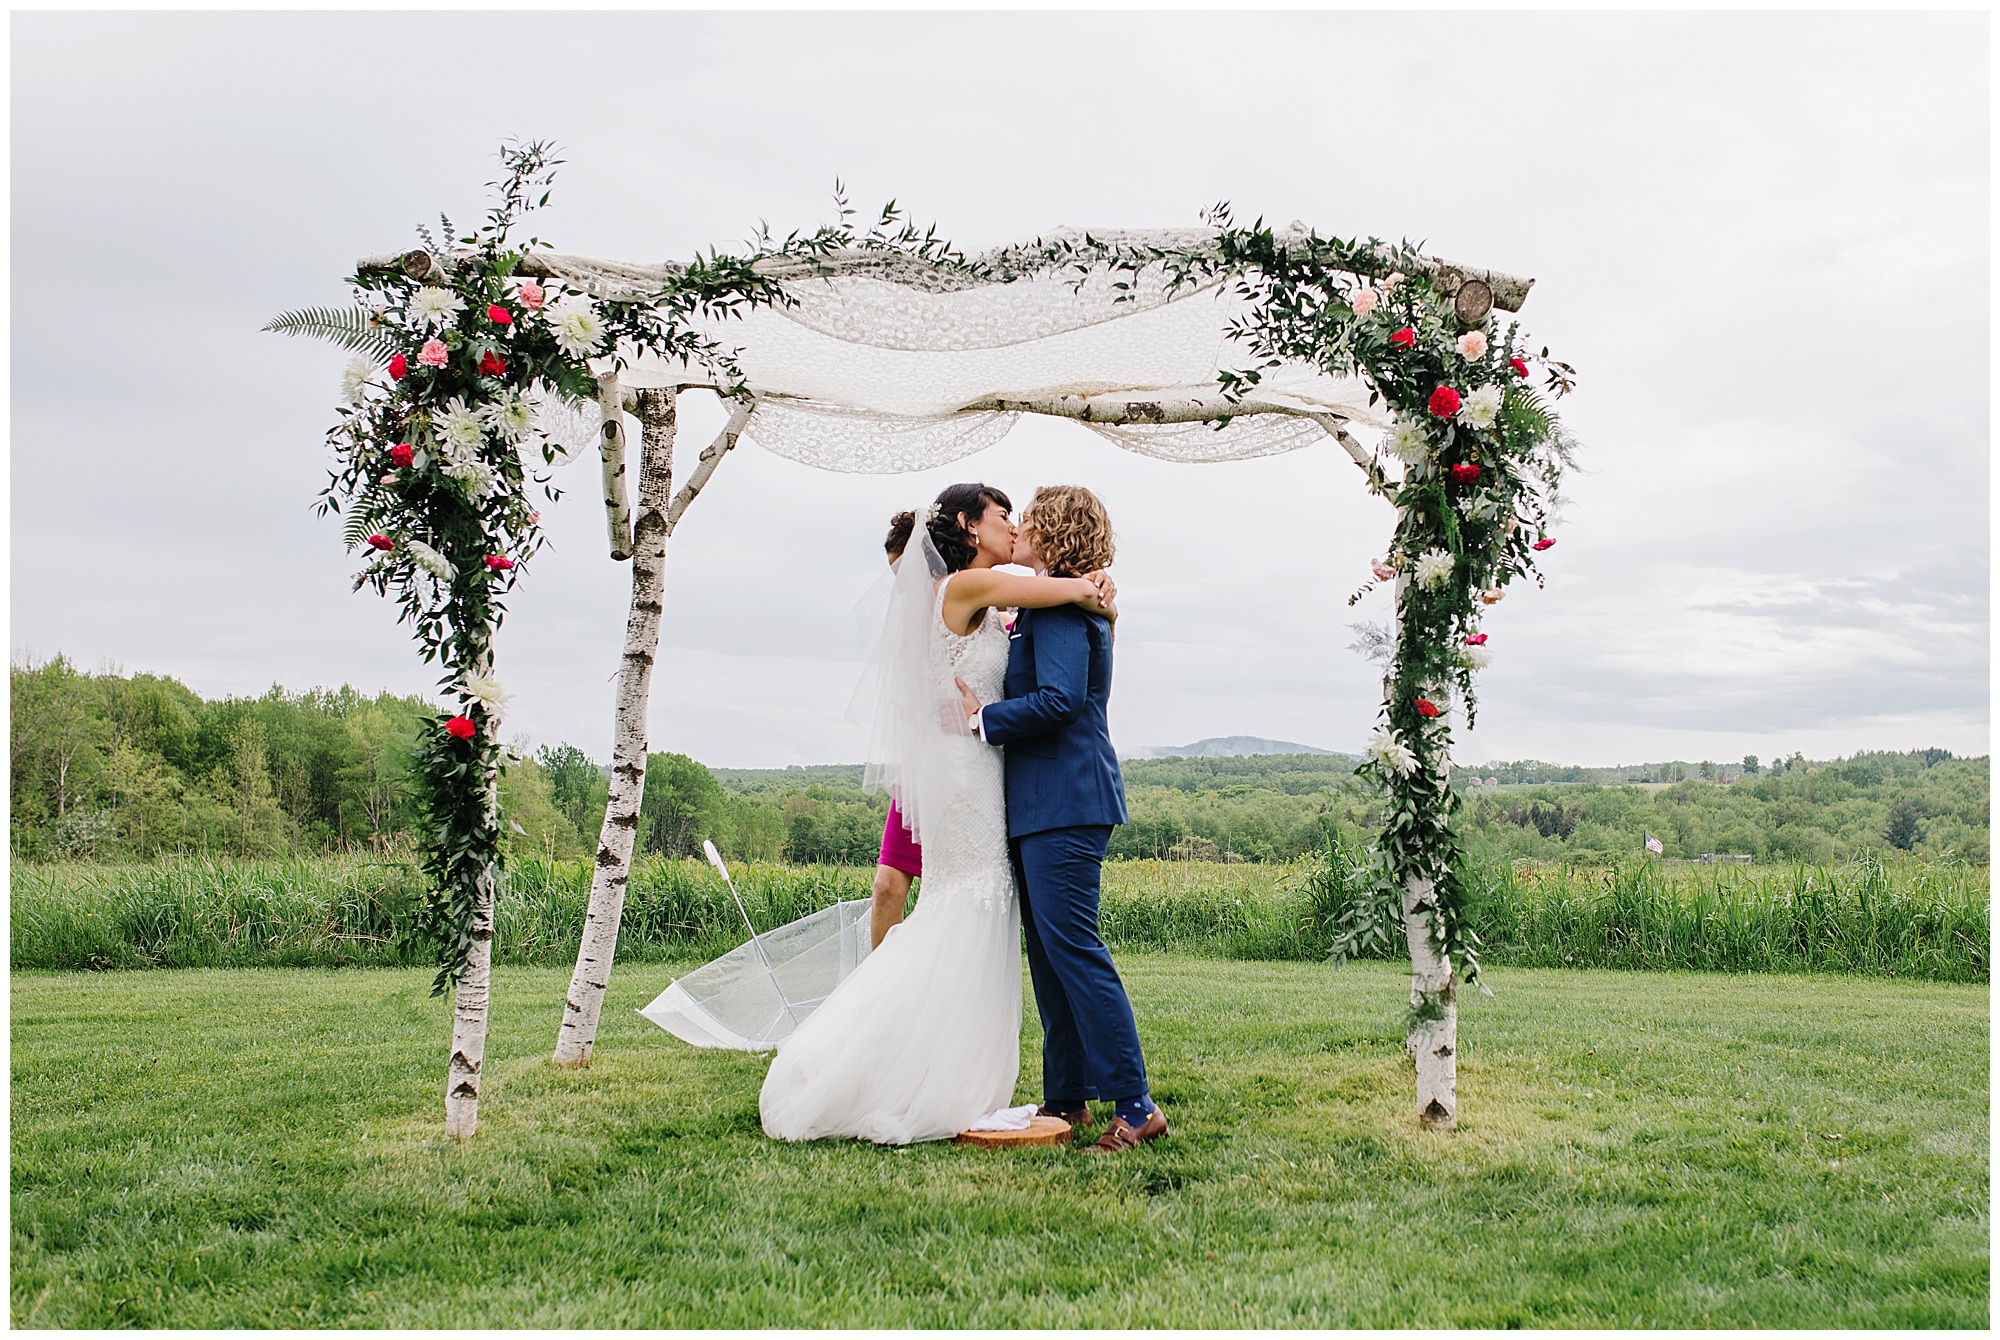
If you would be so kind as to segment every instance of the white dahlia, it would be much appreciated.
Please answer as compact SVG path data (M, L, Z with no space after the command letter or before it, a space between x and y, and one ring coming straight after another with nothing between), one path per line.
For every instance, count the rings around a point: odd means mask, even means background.
M1421 588L1434 589L1444 584L1451 576L1455 560L1450 552L1441 548L1435 548L1416 558L1413 568L1413 575Z
M566 296L545 308L545 315L561 351L572 358L583 358L598 352L603 342L606 330L605 323L588 297L580 294Z
M1417 760L1413 752L1399 740L1387 726L1376 729L1366 750L1367 756L1386 768L1407 777L1416 769Z
M343 372L341 385L343 402L349 405L359 405L362 401L374 370L373 365L365 359L357 357L349 361Z
M1422 427L1414 422L1404 421L1397 425L1390 439L1391 450L1404 464L1414 466L1426 460L1429 453L1429 443Z
M455 577L456 571L453 565L434 549L418 540L404 540L400 547L417 566L423 569L439 581L449 582Z
M497 481L497 477L489 466L475 456L455 457L445 468L445 473L459 484L471 499L482 500L491 493Z
M477 702L484 707L489 718L496 723L502 719L512 696L493 678L469 672L462 678L461 693L467 699Z
M485 432L481 413L468 408L461 397L454 397L446 406L444 412L438 416L435 425L444 442L453 449L476 449L483 445Z
M479 411L479 417L486 429L498 440L509 443L518 443L534 426L535 416L534 407L513 391L509 390Z
M1459 416L1460 421L1476 428L1490 428L1495 421L1502 402L1503 392L1499 387L1489 385L1474 392L1465 399Z
M450 289L434 286L427 286L418 290L409 300L407 312L410 321L420 327L442 329L451 325L465 306L464 301Z

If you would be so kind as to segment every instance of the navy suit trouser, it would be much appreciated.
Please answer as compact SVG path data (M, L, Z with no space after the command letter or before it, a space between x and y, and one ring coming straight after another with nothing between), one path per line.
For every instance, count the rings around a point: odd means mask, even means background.
M1108 825L1051 829L1014 838L1010 842L1022 902L1022 920L1031 978L1044 1032L1043 1087L1044 1102L1070 1104L1086 1099L1120 1100L1149 1092L1144 1063L1130 1002L1098 929L1101 869L1112 828Z

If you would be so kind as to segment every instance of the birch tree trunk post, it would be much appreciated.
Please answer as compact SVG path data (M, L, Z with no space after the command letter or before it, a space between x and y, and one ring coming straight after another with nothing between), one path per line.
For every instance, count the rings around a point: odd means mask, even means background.
M616 372L601 376L599 402L602 422L600 430L603 494L606 511L611 555L614 560L623 561L631 557L634 543L633 524L626 479L627 452L623 422L624 396Z
M1415 1065L1418 1115L1423 1126L1450 1130L1456 1123L1456 979L1450 963L1439 953L1431 934L1436 891L1430 881L1410 877L1403 886L1404 925L1411 963L1411 1018L1405 1046Z
M445 1129L448 1136L465 1139L476 1134L490 996L490 975L497 869L489 862L479 878L471 948L455 994L453 1028L445 1102ZM499 819L498 766L490 767L484 780L488 823L497 826ZM479 674L491 674L490 657L479 668Z
M1436 891L1433 881L1411 874L1402 883L1403 922L1411 965L1410 1012L1404 1048L1415 1065L1419 1122L1431 1129L1452 1129L1456 1121L1456 978L1450 962L1439 953L1433 931ZM1392 642L1400 649L1403 626L1400 611L1410 578L1406 571L1397 576L1393 593ZM1448 782L1449 761L1439 760L1440 781ZM1384 682L1385 700L1393 690L1394 668Z
M661 624L677 392L666 389L639 391L636 406L643 430L637 510L631 541L632 589L624 651L616 691L613 766L586 921L552 1061L561 1066L588 1064L611 974L644 789L650 688Z

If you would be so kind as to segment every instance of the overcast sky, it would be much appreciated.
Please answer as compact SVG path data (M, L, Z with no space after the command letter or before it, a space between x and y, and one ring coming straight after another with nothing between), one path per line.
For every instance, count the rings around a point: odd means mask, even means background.
M1495 656L1461 760L1532 757L1582 763L1988 745L1988 21L1985 15L751 14L13 15L11 648L175 676L205 696L324 685L429 693L435 680L386 601L352 593L337 522L312 516L344 352L256 333L280 309L339 301L356 256L405 246L439 208L473 221L503 136L555 139L569 160L533 232L567 252L650 261L827 219L836 176L864 208L892 196L971 250L1074 225L1189 226L1210 202L1338 233L1424 240L1433 254L1538 278L1522 320L1583 378L1561 409L1587 449L1543 590L1518 585L1487 620ZM1122 623L1111 727L1121 748L1246 733L1356 751L1375 718L1379 672L1347 649L1355 619L1385 617L1385 596L1346 607L1393 522L1332 444L1262 461L1183 467L1132 456L1071 425L1027 420L1001 445L938 472L878 478L821 474L746 445L728 460L672 541L665 647L653 688L652 742L727 767L856 760L863 743L842 714L858 672L852 605L878 573L884 519L955 479L982 478L1025 498L1039 482L1084 482L1105 498L1119 531ZM628 571L607 558L591 463L581 461L498 643L518 733L607 757ZM683 417L689 458L721 417L691 396Z

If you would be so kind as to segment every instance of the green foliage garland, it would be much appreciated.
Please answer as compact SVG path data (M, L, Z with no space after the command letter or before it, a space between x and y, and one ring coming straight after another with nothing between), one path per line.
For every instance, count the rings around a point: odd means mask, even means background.
M266 330L325 338L380 360L349 367L348 398L327 438L337 461L319 504L321 514L345 511L347 547L369 554L354 584L396 598L426 660L442 665L439 688L461 702L457 715L428 717L414 752L430 901L426 927L439 941L441 968L433 990L440 994L461 975L476 934L481 885L503 860L496 791L501 752L496 736L506 696L492 676L491 638L505 616L504 598L544 541L527 490L536 483L551 502L559 495L542 468L557 454L538 424L542 405L595 399L599 381L588 360L607 357L618 367L636 351L700 361L732 371L727 354L696 331L690 320L777 299L777 290L745 261L714 255L687 267L643 299L602 299L517 277L522 260L538 239L515 245L510 235L523 214L546 203L558 161L546 143L503 146L493 205L480 228L459 237L442 217L444 240L419 227L431 262L422 281L399 269L363 270L349 279L360 302L349 310L306 309L274 318Z

